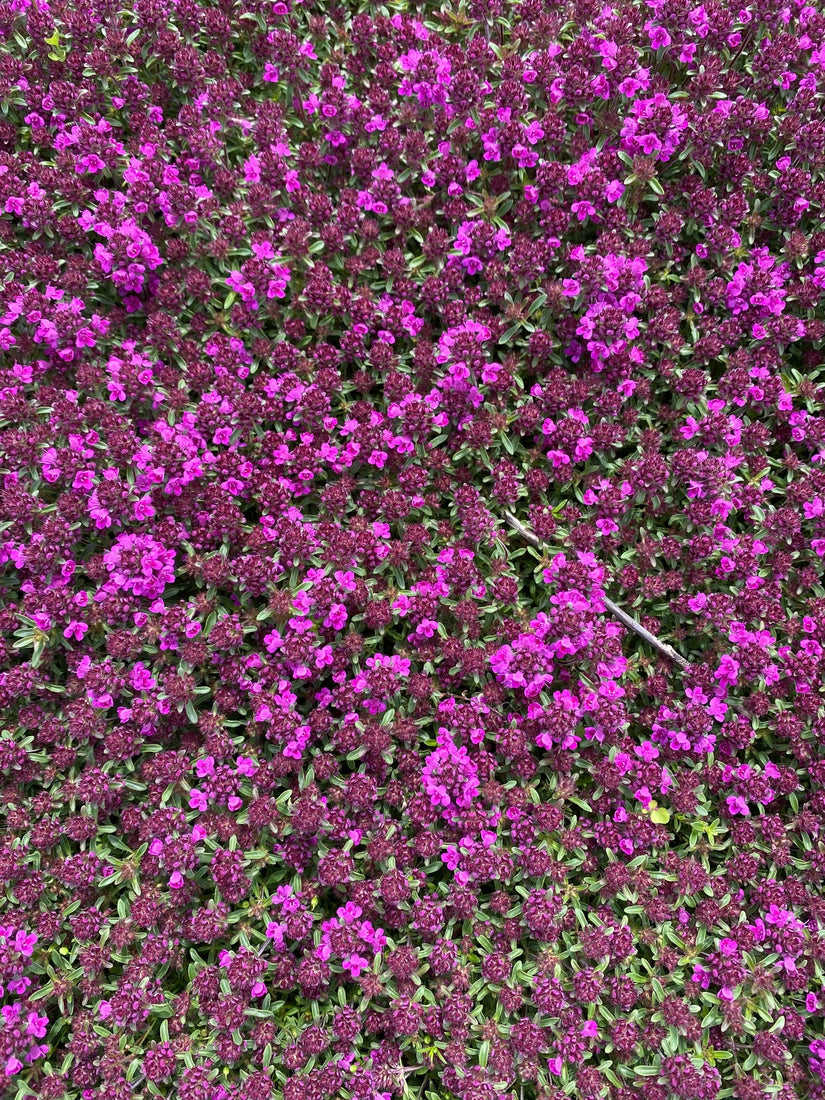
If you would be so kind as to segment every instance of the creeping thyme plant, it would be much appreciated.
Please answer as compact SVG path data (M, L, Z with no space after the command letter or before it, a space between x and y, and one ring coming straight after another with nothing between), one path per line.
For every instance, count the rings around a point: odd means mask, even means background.
M0 1095L15 1100L723 1100L825 1098L825 307L825 12L817 0L387 0L2 0L0 29ZM608 615L609 597L690 663L684 672ZM542 541L538 551L501 519L508 510Z

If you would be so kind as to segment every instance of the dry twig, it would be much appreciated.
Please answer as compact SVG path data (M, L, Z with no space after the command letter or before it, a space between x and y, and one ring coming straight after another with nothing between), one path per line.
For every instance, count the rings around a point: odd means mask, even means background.
M636 634L662 655L666 657L684 671L690 671L690 663L673 649L670 645L662 642L654 635L612 601L605 596L603 601L607 610L621 623ZM547 552L547 548L535 534L521 523L510 511L504 511L504 516L510 526L527 542L535 548L543 552Z

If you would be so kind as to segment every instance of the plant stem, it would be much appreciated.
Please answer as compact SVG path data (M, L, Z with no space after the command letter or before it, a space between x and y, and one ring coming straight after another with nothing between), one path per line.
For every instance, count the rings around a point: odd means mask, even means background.
M673 662L684 671L689 671L691 667L689 662L679 654L669 645L661 641L621 608L604 595L603 600L606 609L625 626L645 641L658 652ZM548 549L535 534L521 523L513 514L505 510L504 516L509 525L527 542L539 550L544 552Z

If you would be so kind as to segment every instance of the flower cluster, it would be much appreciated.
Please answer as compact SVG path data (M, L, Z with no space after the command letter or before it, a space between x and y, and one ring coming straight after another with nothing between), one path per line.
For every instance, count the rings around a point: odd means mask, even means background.
M14 1077L49 1051L49 1045L37 1042L46 1035L48 1016L39 1014L32 998L36 991L31 977L23 972L28 968L38 936L11 925L0 926L0 996L5 1002L0 1009L3 1025L0 1041L0 1067L5 1078Z
M448 808L453 805L466 810L471 807L479 792L477 766L469 754L466 746L457 747L448 729L440 727L436 739L438 748L426 757L421 775L423 787L434 807Z

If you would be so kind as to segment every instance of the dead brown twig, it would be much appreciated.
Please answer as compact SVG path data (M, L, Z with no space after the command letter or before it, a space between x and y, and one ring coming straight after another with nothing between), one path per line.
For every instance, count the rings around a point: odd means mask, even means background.
M602 598L606 609L610 614L662 655L666 657L684 671L690 671L691 667L690 663L669 645L661 641L653 634L606 596ZM527 542L535 548L543 552L549 550L534 533L523 524L511 513L505 510L503 514L509 525Z

